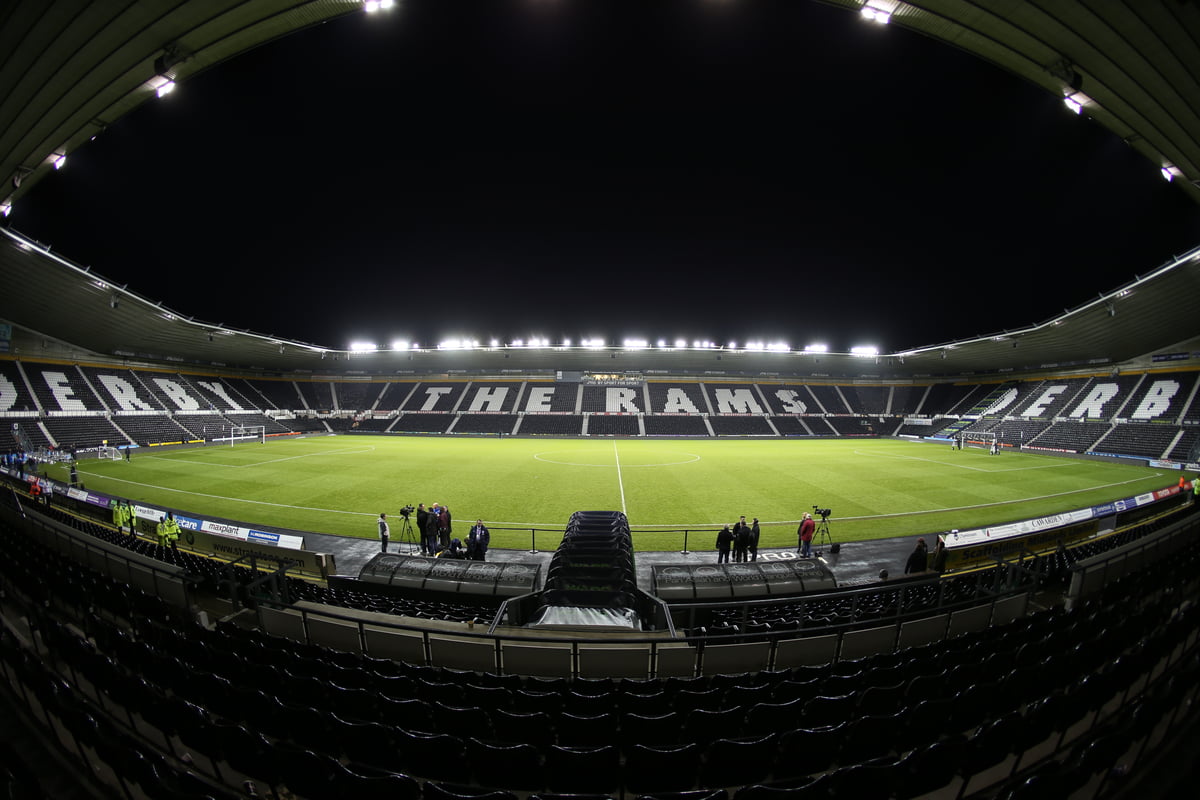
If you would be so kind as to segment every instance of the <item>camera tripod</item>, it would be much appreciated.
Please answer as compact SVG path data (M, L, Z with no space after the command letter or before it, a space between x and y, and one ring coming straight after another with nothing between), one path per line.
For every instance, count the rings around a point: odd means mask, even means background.
M829 529L829 523L827 518L822 517L815 530L814 542L817 546L814 550L814 555L818 557L822 555L821 547L827 544L831 552L835 553L839 551L840 547L833 542Z
M405 542L409 547L409 554L412 555L416 553L416 543L412 525L408 515L402 514L402 521L399 533L401 541Z

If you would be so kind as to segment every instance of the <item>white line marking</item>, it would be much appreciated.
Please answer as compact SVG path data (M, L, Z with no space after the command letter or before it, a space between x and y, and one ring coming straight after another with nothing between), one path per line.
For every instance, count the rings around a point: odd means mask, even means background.
M361 454L375 451L374 445L362 448L349 448L337 450L323 451L260 461L249 464L234 464L197 460L195 463L211 466L234 468L240 469L257 467L265 465L318 456L345 454ZM171 462L183 462L192 461L190 459L148 455L141 457L145 459L164 460Z
M102 474L81 471L80 474L91 475L95 477L136 486L187 495L212 499L231 501L253 505L337 514L376 517L376 513L337 510L333 509L310 507L218 495L177 489L170 487L133 481Z
M616 442L614 439L613 443L614 457L621 500L621 507L622 513L627 514L626 502L623 484L623 480L620 460Z
M878 458L915 461L959 468L967 470L992 473L1009 472L1019 472L1039 469L1062 468L1071 465L1067 462L1057 462L1034 466L1020 466L1008 468L992 469L971 466L964 464L936 459L930 459L904 455L867 452L855 450L855 455ZM1026 454L1021 454L1025 458L1039 458Z

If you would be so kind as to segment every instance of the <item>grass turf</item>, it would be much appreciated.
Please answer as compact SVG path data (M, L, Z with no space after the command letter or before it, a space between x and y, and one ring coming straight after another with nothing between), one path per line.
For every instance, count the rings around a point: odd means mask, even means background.
M538 547L551 546L574 510L623 510L635 529L634 544L640 550L679 550L688 528L690 550L711 547L711 531L744 515L762 520L762 547L794 545L799 516L814 505L831 508L831 532L836 542L979 527L1082 507L1171 485L1178 476L1151 468L1008 451L994 457L981 450L952 451L948 445L904 440L581 440L355 436L319 436L171 450L135 450L131 462L87 461L79 465L80 480L90 489L182 510L260 525L374 538L377 513L387 511L397 540L402 505L439 502L450 507L459 532L480 517L491 527L493 547L528 548L531 529L538 529ZM66 480L66 470L59 466L53 476Z

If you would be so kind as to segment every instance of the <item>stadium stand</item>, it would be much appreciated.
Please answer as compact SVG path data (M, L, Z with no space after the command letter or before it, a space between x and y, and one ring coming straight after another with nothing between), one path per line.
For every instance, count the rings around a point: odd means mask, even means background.
M335 410L334 394L331 384L327 381L297 381L296 383L304 409L328 413Z
M1009 617L994 611L993 622L911 646L891 644L869 654L772 670L706 671L642 679L531 677L505 672L447 670L433 663L396 660L273 636L233 621L202 625L186 609L206 591L253 579L249 571L120 536L52 509L52 523L136 558L160 560L160 585L177 584L190 599L182 607L90 569L53 547L50 523L16 515L11 494L4 498L0 543L9 557L0 566L3 585L0 665L6 687L29 725L47 725L67 747L84 755L88 779L147 796L240 797L246 783L311 799L373 787L391 797L517 797L516 792L591 794L755 798L782 794L829 797L915 797L933 791L965 797L1101 796L1152 765L1159 745L1192 730L1200 662L1194 576L1200 555L1194 535L1197 514L1090 545L1075 561L1174 532L1180 545L1148 568L1114 579L1094 599ZM810 601L800 617L796 605L763 604L753 611L726 606L713 619L709 657L720 663L722 647L749 654L755 637L792 636L811 626L816 644L831 620L871 637L881 617L904 611L944 613L934 597L967 604L1004 579L993 569L980 578L899 587ZM1065 559L1046 562L1059 580L1072 570ZM485 752L468 766L445 754ZM751 764L728 763L744 744ZM48 572L60 577L53 589L40 578ZM433 607L426 620L449 620ZM321 601L348 599L326 592Z
M292 381L247 379L240 382L247 388L241 393L249 398L261 398L263 402L259 404L263 409L271 409L289 411L294 411L303 408L297 384ZM235 388L239 388L239 381L233 381Z
M582 435L583 431L584 418L580 415L568 414L526 414L522 416L516 432L521 435L572 436Z

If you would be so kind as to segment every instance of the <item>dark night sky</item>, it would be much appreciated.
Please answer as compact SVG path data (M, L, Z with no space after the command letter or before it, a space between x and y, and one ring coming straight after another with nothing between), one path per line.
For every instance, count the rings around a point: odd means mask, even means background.
M964 53L895 26L880 29L841 9L798 0L592 0L408 0L387 15L356 14L282 39L183 82L175 93L120 120L16 205L9 224L135 291L199 319L337 348L359 339L434 343L446 337L617 337L787 340L794 347L821 339L838 351L867 342L892 352L1036 323L1115 287L1200 243L1199 209L1149 162L1097 124L1070 114L1057 98Z

